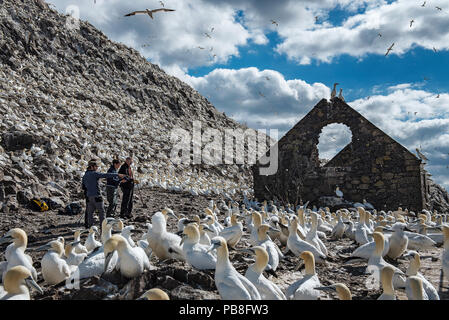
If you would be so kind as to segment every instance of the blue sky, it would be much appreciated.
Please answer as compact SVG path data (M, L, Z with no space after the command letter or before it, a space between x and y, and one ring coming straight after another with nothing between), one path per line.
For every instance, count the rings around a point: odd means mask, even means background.
M144 15L124 17L125 12L160 7L159 0L139 0L131 1L109 0L81 0L77 2L80 18L90 22L113 40L135 48L150 61L192 86L211 101L217 109L253 128L277 129L282 136L322 98L329 98L333 83L337 81L348 104L414 153L418 146L429 159L428 169L436 181L449 189L449 10L449 0L428 0L423 8L421 0L284 0L280 1L262 0L165 0L165 7L177 10L169 13L156 13L153 20ZM343 148L350 138L351 133L342 126L330 126L325 128L320 139L320 156L328 158ZM72 3L68 0L50 0L60 12L65 12ZM384 53L393 42L393 49L387 57Z

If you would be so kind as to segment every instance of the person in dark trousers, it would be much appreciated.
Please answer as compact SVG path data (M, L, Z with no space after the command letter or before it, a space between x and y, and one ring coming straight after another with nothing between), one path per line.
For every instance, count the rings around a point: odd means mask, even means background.
M120 181L118 177L113 177L115 178L107 178L106 190L106 194L108 203L108 207L106 211L106 217L113 217L115 214L117 203L118 190L117 190L120 183ZM120 161L116 159L114 159L111 166L108 170L107 173L117 173L119 168L120 168Z
M103 173L97 172L98 166L97 162L94 160L90 160L88 164L88 168L84 175L82 179L82 184L85 190L87 201L87 208L85 214L85 219L87 223L86 228L90 228L93 224L93 214L97 209L99 213L100 223L100 228L102 222L104 218L104 209L103 200L101 195L98 181L102 178L111 178L118 177L120 180L126 176L124 174L112 173Z
M121 206L120 217L125 218L131 218L132 216L133 198L134 182L133 175L131 167L132 161L132 157L127 157L124 164L120 168L118 173L125 175L129 178L126 181L122 179L120 186L123 193L122 201Z

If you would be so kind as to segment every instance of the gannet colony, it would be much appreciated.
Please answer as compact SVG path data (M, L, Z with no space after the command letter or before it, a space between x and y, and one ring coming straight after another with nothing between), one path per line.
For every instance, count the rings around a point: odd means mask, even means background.
M449 211L427 211L413 212L407 208L374 208L366 202L338 209L283 203L271 200L258 202L253 197L251 169L246 165L178 165L169 160L172 144L169 133L175 127L190 129L193 119L218 130L246 128L218 111L194 89L145 60L137 51L109 40L89 23L81 21L78 30L65 29L66 18L39 0L0 0L0 109L2 113L0 151L0 278L0 299L102 299L119 300L142 299L155 300L182 299L343 300L378 299L443 300L449 298ZM133 218L109 217L86 229L82 222L85 203L80 181L90 159L98 159L99 171L105 172L114 158L123 158L133 154L136 185ZM32 198L50 198L61 210L35 211L27 207ZM84 209L77 215L67 215L63 209L72 202L78 202ZM336 196L341 198L345 195L337 189Z

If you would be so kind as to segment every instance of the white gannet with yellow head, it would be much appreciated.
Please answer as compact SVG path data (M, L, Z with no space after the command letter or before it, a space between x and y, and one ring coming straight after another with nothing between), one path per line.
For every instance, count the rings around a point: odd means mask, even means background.
M139 247L131 247L126 239L122 235L115 234L105 243L104 248L105 262L104 267L107 272L109 263L112 257L113 252L117 250L119 258L116 268L120 271L122 275L128 278L133 278L138 276L142 274L145 269L150 270L150 263L148 257L143 249Z
M84 253L87 254L88 252L87 248L83 245L81 244L81 240L80 238L81 234L89 232L88 230L76 230L74 233L74 239L73 243L77 243L78 244L74 245L74 251L76 254L80 254Z
M154 288L147 291L140 297L136 300L170 300L168 294L164 291L158 288Z
M209 227L205 224L203 224L199 223L199 227L200 237L199 243L205 245L209 246L211 245L211 241L207 231L210 231Z
M5 277L6 271L16 266L21 265L29 269L32 275L34 280L37 280L37 272L33 266L33 262L31 257L24 252L27 248L28 239L27 235L25 231L19 228L14 228L7 232L0 240L0 244L8 242L12 242L7 248L5 252L5 257L7 261L3 262L4 266L2 272Z
M266 268L268 264L268 254L264 247L258 246L250 248L241 250L256 256L255 263L249 266L244 276L257 288L262 300L286 300L285 296L276 284L266 278L263 274L263 272Z
M75 241L71 243L68 243L65 245L64 254L66 258L66 261L69 266L76 266L80 265L87 256L87 254L85 253L76 253L75 251L75 247L79 242L80 241Z
M326 256L314 246L300 238L300 234L297 228L298 221L295 215L290 222L289 231L289 236L287 242L287 246L289 250L293 252L296 256L300 256L302 252L306 251L310 251L314 255L316 263L323 262Z
M341 283L337 283L329 286L317 287L315 287L316 290L325 291L329 292L336 293L340 301L341 300L352 300L352 295L349 289L345 284Z
M426 300L440 300L439 294L435 288L419 271L421 265L421 261L420 256L416 251L410 251L403 257L410 258L410 263L406 273L408 277L406 281L406 293L409 298L413 296L412 290L410 284L410 276L416 276L422 280L423 289L424 289L423 295L426 296Z
M395 267L388 263L383 259L382 254L384 247L384 237L382 233L378 232L374 232L373 236L376 246L374 251L368 261L368 265L365 272L369 273L374 275L375 279L380 280L380 273L383 268L387 266L391 266L395 271L393 278L393 283L395 288L397 289L401 288L405 288L405 275L399 268Z
M352 252L350 257L353 258L359 258L366 259L368 260L374 252L376 247L375 241L374 240L358 247L357 249ZM382 257L385 257L389 250L389 238L392 234L388 235L384 235L384 248L382 253ZM375 228L375 232L381 232L385 228L383 227L379 226Z
M324 244L319 238L317 234L318 221L318 217L317 213L311 211L311 215L312 221L311 227L306 236L305 241L311 244L312 245L326 256L327 256L328 252L327 248Z
M211 241L212 244L209 250L217 250L217 262L215 270L215 284L222 300L260 300L261 298L259 293L255 286L246 278L236 271L229 260L229 254L226 240L222 237L213 237Z
M262 221L262 216L259 212L255 211L253 211L252 214L252 228L250 236L249 241L250 244L255 246L258 242L258 227L262 224L263 220Z
M151 231L149 228L147 235L147 240L149 245L152 250L152 253L162 260L171 259L176 259L180 260L185 261L185 257L183 256L182 249L180 246L181 239L178 235L171 233L166 230L166 220L164 216L161 212L156 212L152 217L152 224Z
M231 226L225 228L218 234L222 237L225 238L229 247L234 248L240 240L243 234L243 224L236 219L241 216L237 214L232 214L230 224L231 222Z
M320 295L320 291L315 289L317 287L321 287L320 281L315 271L315 259L313 253L309 251L305 251L300 254L300 258L304 259L305 269L305 276L292 284L287 288L286 295L289 300L317 300Z
M379 296L377 300L396 300L396 298L393 283L393 278L396 271L394 267L390 265L386 265L381 269L380 276L380 281L382 285L383 293Z
M276 271L279 264L280 259L284 258L284 256L279 248L270 238L267 233L270 230L281 231L274 228L267 224L261 224L258 229L258 245L264 248L267 252L269 259L268 266L271 270Z
M46 283L50 285L56 285L69 278L73 270L68 264L62 257L64 250L63 244L57 240L53 240L35 250L38 251L48 250L41 260L42 271L42 275Z
M43 290L39 286L32 277L30 270L24 266L19 265L11 268L7 271L4 277L3 286L0 286L0 300L30 300L30 296L29 287L35 288L37 290L43 295Z
M409 300L428 300L428 298L426 294L425 293L423 286L423 282L421 278L417 276L412 276L407 280L409 281L410 289L409 293L407 295Z
M205 245L199 243L200 237L200 233L196 223L191 223L184 227L183 233L183 237L181 242L182 246L182 250L187 262L197 269L202 270L211 269L215 269L217 260L216 256L209 252L209 247Z
M95 239L95 234L99 235L99 232L97 227L96 226L92 226L89 230L89 233L84 244L84 245L88 251L89 252L91 252L97 248L102 246L102 243L99 241Z
M405 223L397 222L391 227L393 234L389 238L389 250L387 256L392 259L396 259L404 253L407 248L408 241L408 237L405 235L404 230L407 229L407 225Z

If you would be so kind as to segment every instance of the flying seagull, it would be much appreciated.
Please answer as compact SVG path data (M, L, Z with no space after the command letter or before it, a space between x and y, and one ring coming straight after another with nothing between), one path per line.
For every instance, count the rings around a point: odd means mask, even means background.
M315 23L318 23L318 16L315 16Z
M382 37L382 34L380 33L377 34L379 35L377 36Z
M159 1L163 8L164 7L165 7L164 3L161 1Z
M155 9L151 10L148 9L139 11L135 11L125 15L126 16L132 16L138 14L148 14L152 20L153 18L153 13L161 11L167 12L172 11L176 11L172 9L160 8L159 9Z
M443 8L437 6L435 7L436 9L441 11L442 9Z
M426 3L426 1L424 1L424 3L420 6L425 7Z
M440 98L440 94L439 93L436 97L436 98Z
M276 25L277 27L278 25L278 24L275 20L271 20L271 23Z
M212 38L209 34L205 32L206 33L204 33L206 37L211 38Z
M433 50L436 54L437 53L437 49L434 47L433 46Z
M387 56L391 50L394 50L392 49L394 45L394 42L387 50L386 54L384 55Z
M202 50L206 49L205 48L200 46L196 47Z
M212 33L214 31L214 27L212 27L210 31Z
M410 27L411 29L413 22L414 24L414 22L413 18L410 22Z

